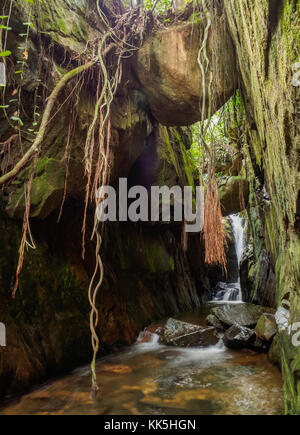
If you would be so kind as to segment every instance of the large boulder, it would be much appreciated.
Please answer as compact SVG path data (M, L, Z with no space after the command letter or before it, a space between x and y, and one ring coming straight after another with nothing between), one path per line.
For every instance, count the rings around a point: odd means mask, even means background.
M225 304L219 307L212 308L212 313L226 326L224 327L229 327L233 325L237 325L250 328L254 328L256 325L261 315L266 312L270 312L274 311L273 309L252 304L248 303L243 303L239 304Z
M216 333L215 328L211 327L207 328L203 328L202 326L196 325L170 318L167 322L162 332L159 342L162 344L183 347L205 346L214 345L218 342L218 338Z
M133 67L144 92L148 98L153 115L162 124L171 126L182 125L189 125L201 120L201 111L203 94L202 87L202 75L197 59L207 19L201 17L197 22L190 22L182 24L172 25L168 28L158 31L149 37L137 53ZM213 70L213 80L212 87L214 94L212 111L214 112L226 102L234 92L236 87L235 56L231 40L225 26L220 25L217 33L214 38L210 30L207 45L207 55ZM208 104L208 96L209 74L207 74L206 87L206 99Z
M277 332L277 327L276 323L275 316L269 313L264 313L259 319L255 328L255 331L258 336L259 337L263 340L267 341L267 342L271 341Z
M245 178L238 176L233 176L225 179L219 187L220 199L221 203L223 216L227 216L229 215L238 213L243 210L243 208L247 206L249 193L249 182ZM244 204L241 200L242 196L244 200Z

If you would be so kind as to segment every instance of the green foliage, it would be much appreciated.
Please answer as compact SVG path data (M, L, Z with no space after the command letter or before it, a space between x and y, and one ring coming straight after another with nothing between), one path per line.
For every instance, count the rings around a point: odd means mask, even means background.
M10 55L11 55L11 51L10 50L7 50L0 52L0 57L6 57Z
M3 39L3 33L12 29L9 27L10 15L0 15L0 57L6 57L12 55L20 60L14 60L14 62L16 69L14 73L16 77L16 81L14 82L17 93L17 98L10 99L8 103L17 103L15 104L6 104L5 99L5 90L3 91L1 104L0 106L10 126L21 131L24 124L21 118L21 100L22 86L28 58L28 40L30 31L34 29L34 23L30 20L34 20L34 17L29 11L28 16L28 20L22 23L25 31L18 34L25 41L17 47L19 53L15 52L13 54L10 50L6 50L7 33L5 33ZM40 116L36 111L36 105L35 105L33 121L33 126L37 125L36 119L36 115ZM33 4L39 0L21 0L27 3ZM32 129L26 129L31 134L36 134L36 132ZM12 113L7 113L7 109ZM31 11L31 6L28 7Z
M156 13L160 13L158 14L164 13L170 9L171 9L172 5L172 1L170 0L159 0L155 9ZM144 6L146 10L150 10L152 9L155 2L156 1L150 0L144 0Z
M239 91L221 108L217 111L211 119L204 122L207 128L205 136L205 142L210 148L214 143L216 146L216 159L220 161L224 160L228 154L228 152L234 152L234 148L238 148L242 146L244 140L243 127L245 117L244 106ZM190 153L196 165L199 166L205 157L203 152L201 132L201 121L192 126L193 142L190 151Z

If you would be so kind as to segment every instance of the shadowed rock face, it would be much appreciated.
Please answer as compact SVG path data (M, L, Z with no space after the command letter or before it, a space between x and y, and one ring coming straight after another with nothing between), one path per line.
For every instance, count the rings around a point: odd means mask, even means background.
M151 110L155 118L161 123L168 126L187 125L193 124L201 119L201 111L203 94L202 87L202 75L197 59L203 36L206 20L195 23L190 22L183 25L172 26L168 29L157 32L154 36L150 36L141 49L137 53L134 70L149 101ZM235 69L235 60L234 49L229 35L220 20L220 24L216 35L210 31L207 46L207 53L213 74L212 88L214 95L214 100L212 104L213 113L228 100L236 88L237 76ZM209 83L209 71L206 78L206 107L208 107Z

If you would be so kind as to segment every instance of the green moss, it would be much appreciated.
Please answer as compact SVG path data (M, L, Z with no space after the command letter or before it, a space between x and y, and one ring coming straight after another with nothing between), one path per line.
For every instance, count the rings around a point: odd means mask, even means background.
M62 19L58 19L57 21L59 30L66 34L68 31L68 29L66 25L64 20Z
M175 268L174 260L172 256L168 253L164 245L159 242L160 241L152 240L150 241L146 241L145 246L145 253L149 269L153 273L161 273L168 272L169 270L173 271Z
M295 0L284 0L284 8L280 18L282 31L285 37L286 44L287 50L287 55L291 63L294 62L299 61L300 49L300 34L299 19L298 19L300 12L300 5L299 1Z
M31 206L31 216L38 216L42 217L49 214L52 210L54 203L51 203L55 197L62 197L64 187L65 169L60 160L52 158L44 157L39 159L36 170L36 174L32 183L30 198ZM7 210L8 216L22 218L25 208L25 193L24 195L25 184L20 184L12 193L10 196L10 201ZM32 167L30 166L19 175L20 180L27 180L32 171Z
M166 145L167 153L165 154L167 161L173 165L179 178L181 178L181 168L179 164L177 155L174 150L170 139L167 127L163 127L163 131L165 143Z
M203 16L201 12L200 11L196 11L192 13L188 19L188 21L189 21L196 25L196 24L200 24L203 20Z

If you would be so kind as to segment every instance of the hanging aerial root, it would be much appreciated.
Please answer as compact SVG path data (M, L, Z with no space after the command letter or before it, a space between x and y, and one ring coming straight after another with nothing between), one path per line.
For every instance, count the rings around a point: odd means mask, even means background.
M14 300L19 283L19 277L22 269L24 258L24 250L27 243L31 248L35 249L35 245L31 234L29 221L30 211L30 198L32 183L34 178L35 170L37 162L37 155L34 164L34 169L31 174L29 180L27 184L27 193L25 185L25 210L23 218L23 222L22 235L21 241L18 253L19 253L18 263L16 271L16 275L15 284L12 293L12 297ZM27 234L29 235L31 243L27 242Z
M222 218L222 214L218 188L215 176L213 174L207 191L205 201L205 216L204 229L205 251L205 262L208 264L217 264L221 266L226 276L227 275L226 258L225 248L226 244L226 236L223 225Z

